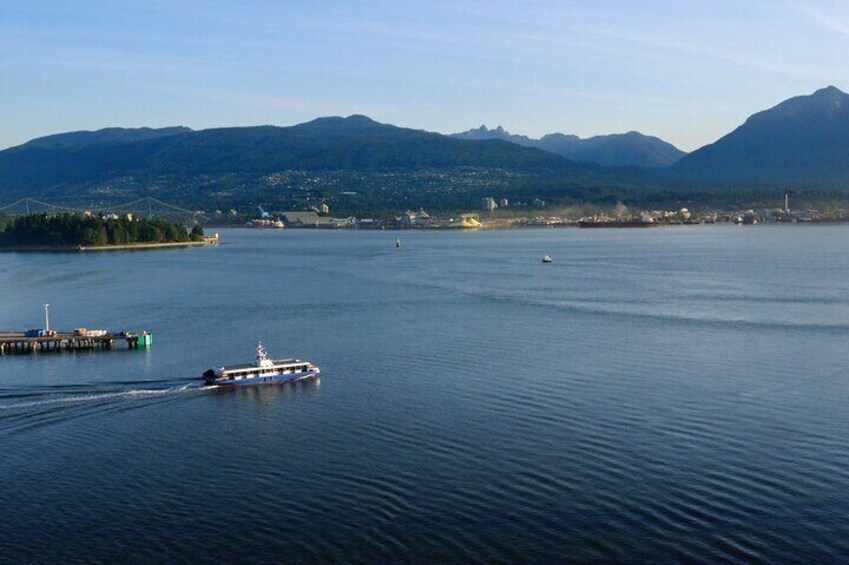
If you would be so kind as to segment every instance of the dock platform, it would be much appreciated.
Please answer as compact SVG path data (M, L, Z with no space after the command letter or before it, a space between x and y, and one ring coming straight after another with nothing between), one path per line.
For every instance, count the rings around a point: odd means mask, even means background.
M55 351L98 350L110 350L117 345L125 344L128 349L135 349L149 347L152 343L152 335L147 332L137 333L130 332L108 333L94 336L88 335L83 335L73 332L62 332L56 331L49 335L34 337L27 337L24 332L0 332L0 355Z

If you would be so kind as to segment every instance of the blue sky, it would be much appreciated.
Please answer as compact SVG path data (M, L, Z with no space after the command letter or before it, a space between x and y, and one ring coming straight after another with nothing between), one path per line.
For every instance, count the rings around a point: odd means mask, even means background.
M532 136L558 131L586 136L635 130L663 138L688 151L715 140L741 123L751 113L831 84L849 90L849 2L828 0L724 1L597 0L525 1L476 0L278 1L72 1L8 0L0 6L0 149L43 135L79 129L180 125L196 128L263 124L290 125L325 115L366 114L379 121L448 134L485 124Z

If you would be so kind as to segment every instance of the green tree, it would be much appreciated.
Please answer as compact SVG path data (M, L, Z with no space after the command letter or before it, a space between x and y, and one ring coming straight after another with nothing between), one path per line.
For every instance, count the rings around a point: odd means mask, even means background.
M96 233L95 240L95 244L99 246L109 245L109 240L107 232L105 225L101 224L99 228Z
M81 243L84 245L96 245L96 233L93 228L89 227L85 227L82 232L82 239Z
M146 242L187 242L190 236L183 224L172 224L163 220L131 220L127 218L107 219L97 216L82 216L74 214L49 215L45 214L32 214L11 219L0 233L0 246L36 246L119 245ZM202 230L196 233L193 229L193 234L199 233L202 237Z
M165 242L175 242L179 241L179 234L177 228L173 224L169 224L164 228L165 238Z

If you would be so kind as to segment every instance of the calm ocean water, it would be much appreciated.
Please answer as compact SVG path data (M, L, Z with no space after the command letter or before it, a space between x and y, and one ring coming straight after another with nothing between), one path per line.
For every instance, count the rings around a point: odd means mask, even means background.
M465 233L397 233L221 230L225 243L217 248L97 254L0 254L0 326L7 330L41 326L43 302L50 302L52 326L151 330L156 341L150 350L0 357L0 560L11 562L119 561L389 562L548 561L847 562L849 552L849 226L694 226L651 230L538 230ZM321 382L226 391L199 389L198 375L212 365L250 361L261 338L273 356L299 356L321 366ZM545 252L555 257L549 266L539 262Z

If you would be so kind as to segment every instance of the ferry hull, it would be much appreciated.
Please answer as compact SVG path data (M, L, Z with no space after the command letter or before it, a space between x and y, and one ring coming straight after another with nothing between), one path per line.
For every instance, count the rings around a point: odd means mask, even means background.
M205 386L231 387L235 387L270 384L282 384L317 377L319 373L318 369L302 372L276 375L260 376L235 380L204 376Z

